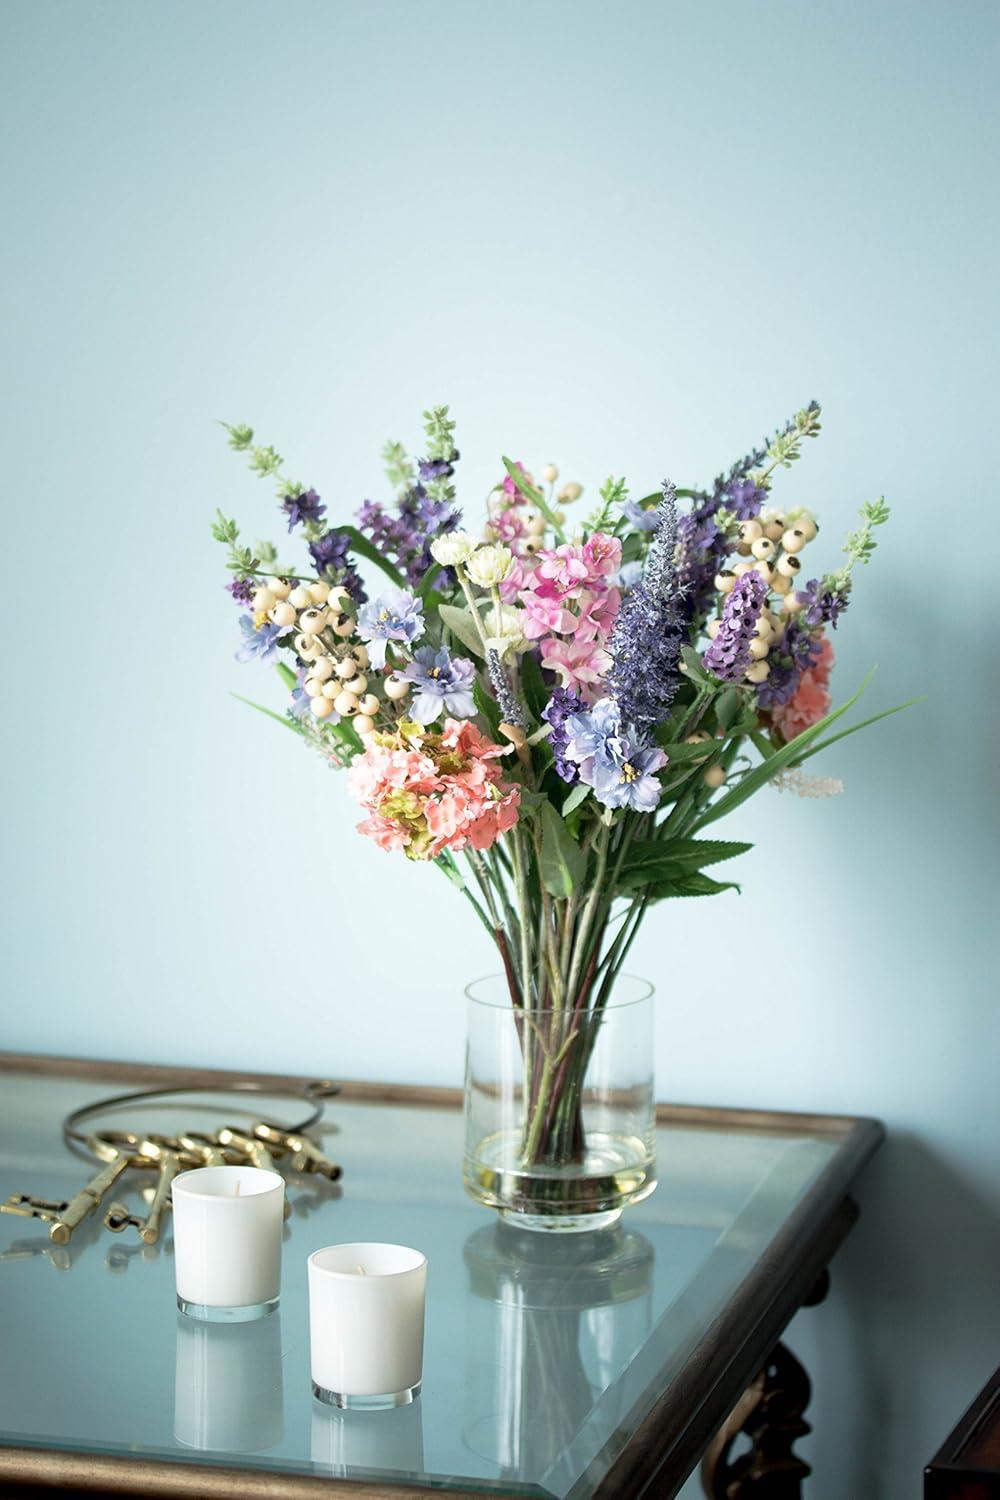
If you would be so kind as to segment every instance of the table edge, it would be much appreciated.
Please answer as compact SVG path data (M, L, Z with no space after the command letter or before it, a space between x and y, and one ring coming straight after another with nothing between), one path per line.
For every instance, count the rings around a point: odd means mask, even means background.
M302 1088L310 1076L78 1057L0 1051L0 1072L133 1083L138 1087L228 1086L237 1080L248 1080L263 1089ZM872 1127L884 1134L882 1123L870 1117L745 1107L659 1102L656 1107L657 1123L682 1127L748 1131L775 1134L811 1134L846 1142L858 1127ZM462 1106L463 1092L459 1087L347 1079L338 1081L338 1097L350 1101L456 1109Z

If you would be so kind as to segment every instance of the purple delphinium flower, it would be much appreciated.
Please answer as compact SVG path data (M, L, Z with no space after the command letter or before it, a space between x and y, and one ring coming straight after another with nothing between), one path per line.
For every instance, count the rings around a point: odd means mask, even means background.
M251 579L234 576L225 587L236 603L246 606L251 605L258 585Z
M796 692L802 675L819 655L822 648L820 636L811 634L800 616L789 624L780 642L772 646L768 656L769 676L756 687L756 698L761 707L770 708L788 703Z
M750 641L768 593L766 582L756 571L748 571L742 575L726 598L719 631L703 655L704 666L722 681L736 682L741 680L750 661Z
M738 476L717 484L714 494L699 499L692 510L679 519L677 561L679 580L686 594L686 613L689 619L707 607L714 594L714 578L731 548L726 533L717 522L718 511L724 510L741 521L756 517L766 497L766 491L745 478Z
M649 548L641 581L623 600L607 646L614 662L608 680L624 719L643 729L664 719L679 686L678 661L686 630L681 591L674 561L677 537L677 517L674 485L665 481L663 488L664 497L656 511L657 530Z
M806 623L813 627L828 623L835 629L840 614L848 605L848 589L839 589L826 580L813 579L806 583L798 593L803 602L801 614Z
M266 622L256 629L253 618L249 615L240 616L240 625L243 632L243 641L235 654L237 661L244 662L255 660L265 662L269 661L276 655L278 638L289 633L287 629Z
M569 716L565 722L566 743L564 753L568 759L577 763L580 780L593 788L596 799L609 808L627 807L638 812L652 812L657 807L662 789L655 773L667 763L668 755L632 725L623 722L619 704L613 698L603 698L590 708Z
M375 600L364 605L358 614L357 635L367 644L372 667L379 669L385 666L387 645L391 640L410 645L422 635L424 628L422 605L415 595L405 590L390 588Z
M447 649L425 646L414 652L414 659L400 675L415 686L417 690L410 703L410 714L417 722L426 725L438 718L443 711L457 718L471 718L476 712L472 689L476 670L471 662L463 658L452 659Z
M332 529L310 542L309 549L318 573L334 575L331 580L342 584L357 603L364 603L367 596L360 577L348 555L350 539L344 532Z
M575 784L580 778L580 770L577 762L566 757L567 737L566 722L573 716L585 712L587 706L584 699L570 689L558 687L553 690L549 700L542 712L542 718L553 727L548 741L553 753L556 772L566 783Z
M461 512L446 500L432 498L422 484L416 484L400 498L395 512L377 502L365 500L357 513L358 526L380 552L397 567L409 586L416 588L431 565L430 542L438 535L455 529L461 521Z
M454 472L454 465L461 455L454 449L449 460L442 457L431 459L419 459L418 468L420 481L424 484L451 477Z
M317 492L311 488L294 495L288 495L283 499L281 507L288 519L288 531L291 532L295 526L307 522L318 523L325 514L325 507L321 502Z

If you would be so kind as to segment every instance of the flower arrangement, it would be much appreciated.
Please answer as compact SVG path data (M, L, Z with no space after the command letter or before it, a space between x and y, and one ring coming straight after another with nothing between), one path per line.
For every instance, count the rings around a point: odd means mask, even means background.
M228 426L229 441L258 475L274 482L287 527L305 541L309 562L286 561L272 544L243 545L235 522L218 514L213 535L228 547L229 591L242 610L239 659L275 662L292 698L284 714L265 709L336 767L349 767L348 788L366 813L358 829L382 849L436 865L463 894L499 950L513 1008L534 1034L521 1151L524 1163L559 1162L581 1149L579 1098L587 1057L573 1058L573 1017L599 1018L647 908L665 898L714 896L738 887L715 868L748 850L748 844L702 837L706 830L766 785L822 796L840 784L811 781L800 768L851 729L830 730L861 693L831 710L832 633L850 602L856 568L869 562L889 510L882 499L865 504L838 569L815 573L806 562L820 528L809 508L776 506L771 487L820 429L820 408L814 402L705 489L662 489L634 500L622 478L607 480L590 515L578 514L583 490L546 464L537 475L507 458L481 519L465 519L456 502L454 424L446 406L425 413L424 457L414 463L398 442L383 451L393 502L364 502L352 523L330 522L317 491L287 479L278 453L257 443L250 427ZM562 1017L555 1035L537 1018Z

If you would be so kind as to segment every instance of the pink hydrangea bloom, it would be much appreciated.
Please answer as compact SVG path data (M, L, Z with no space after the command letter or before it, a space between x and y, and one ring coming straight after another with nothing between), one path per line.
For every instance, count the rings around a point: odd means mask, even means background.
M348 776L349 788L370 814L357 828L385 850L402 849L410 859L435 859L444 849L459 850L469 845L478 850L486 849L518 821L520 789L505 782L497 759L508 752L480 733L473 723L448 718L440 731L430 732L413 723L395 733L370 735L364 755L354 761Z
M772 719L786 742L814 725L830 711L831 703L829 680L834 660L833 648L828 639L823 635L819 654L802 674L795 693L786 705L775 705L772 711Z

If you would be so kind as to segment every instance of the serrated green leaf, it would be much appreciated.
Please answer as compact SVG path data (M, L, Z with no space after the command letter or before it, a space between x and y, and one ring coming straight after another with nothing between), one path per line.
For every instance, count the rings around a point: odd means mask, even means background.
M585 878L587 862L586 856L569 832L564 822L550 802L545 800L540 810L542 836L539 872L544 887L554 897L566 899Z
M741 891L739 885L733 882L719 882L699 873L691 873L666 882L651 889L649 895L652 901L677 897L688 897L717 895L727 890Z
M744 842L686 839L678 839L667 842L652 840L634 840L619 876L620 887L624 890L641 890L655 886L662 882L678 880L701 871L704 867L737 857L749 851L753 845Z
M469 611L456 606L441 604L438 613L442 622L467 648L480 658L484 656L483 646L475 623Z

